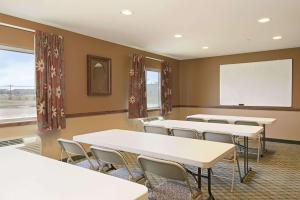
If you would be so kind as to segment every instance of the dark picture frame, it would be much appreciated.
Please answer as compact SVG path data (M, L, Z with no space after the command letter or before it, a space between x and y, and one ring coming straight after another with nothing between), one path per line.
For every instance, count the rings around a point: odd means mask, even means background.
M111 95L112 91L111 86L111 67L112 63L111 58L101 57L102 56L87 55L87 95L90 96L98 96Z

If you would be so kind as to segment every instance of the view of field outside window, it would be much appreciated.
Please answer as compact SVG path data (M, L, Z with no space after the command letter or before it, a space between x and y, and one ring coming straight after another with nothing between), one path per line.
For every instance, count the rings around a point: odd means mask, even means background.
M0 49L0 114L0 120L8 120L25 118L32 117L36 117L36 107L35 84L35 73L34 56L33 54L13 51L3 50Z
M160 90L161 90L160 85L160 71L148 70L146 70L146 81L147 99L147 108L160 108L160 103L161 99Z

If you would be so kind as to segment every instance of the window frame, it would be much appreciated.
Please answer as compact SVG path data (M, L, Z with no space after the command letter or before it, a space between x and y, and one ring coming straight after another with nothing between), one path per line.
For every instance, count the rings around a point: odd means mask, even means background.
M18 117L14 118L0 119L0 127L1 127L20 126L32 124L35 124L37 120L37 116L33 117ZM0 50L16 52L21 53L30 54L34 55L34 50L22 48L14 47L12 46L0 45Z
M152 110L160 110L161 108L161 70L160 68L146 67L145 71L146 87L146 92L147 90L147 72L149 71L153 72L157 72L158 73L158 77L159 81L158 80L159 88L158 86L159 91L159 95L157 96L159 96L158 100L159 104L158 107L148 107L148 94L147 97L147 110L151 111Z

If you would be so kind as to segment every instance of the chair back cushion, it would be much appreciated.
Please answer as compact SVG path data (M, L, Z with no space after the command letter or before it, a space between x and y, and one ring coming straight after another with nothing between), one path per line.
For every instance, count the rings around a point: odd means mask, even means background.
M204 139L210 141L220 142L232 144L233 142L233 140L232 135L228 134L217 133L209 132L204 132L203 135Z
M180 165L178 163L169 161L157 159L144 156L138 156L138 161L141 167L146 174L147 172L169 179L171 179L181 181L186 181L187 176L184 168Z
M226 120L219 120L215 119L212 119L208 120L208 123L217 123L224 124L228 124L230 123Z
M123 165L124 165L124 161L122 156L120 152L114 150L101 148L92 146L91 149L90 147L92 153L97 160L104 162L108 164Z
M171 132L173 136L188 138L197 139L199 138L198 133L196 130L188 129L177 128L173 128L172 130L171 128Z
M191 121L200 122L205 122L205 120L200 118L186 118L187 121Z
M79 155L86 156L85 152L82 146L78 143L74 141L70 140L63 139L59 139L57 140L60 145L64 151L70 154L77 155Z
M168 129L164 128L165 127L158 126L144 125L144 131L148 133L153 133L165 135L169 135Z
M254 126L258 126L260 125L256 122L246 121L236 121L235 124L238 125L243 125Z

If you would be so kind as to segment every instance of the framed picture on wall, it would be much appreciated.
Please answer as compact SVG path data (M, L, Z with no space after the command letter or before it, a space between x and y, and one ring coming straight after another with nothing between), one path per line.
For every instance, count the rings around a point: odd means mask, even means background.
M87 92L88 96L94 96L111 95L112 92L111 87L111 58L100 57L100 56L87 55Z

